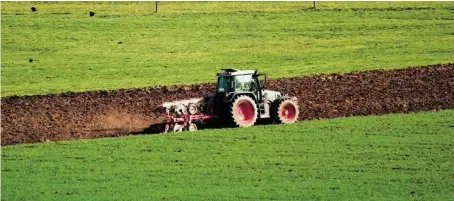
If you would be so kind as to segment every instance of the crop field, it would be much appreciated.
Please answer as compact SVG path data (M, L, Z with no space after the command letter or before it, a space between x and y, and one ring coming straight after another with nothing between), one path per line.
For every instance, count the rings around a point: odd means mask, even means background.
M317 9L312 8L312 2L159 2L159 11L155 13L155 2L1 2L1 200L450 200L454 195L454 30L454 2L317 2ZM200 97L214 91L215 73L225 67L256 69L271 76L265 88L289 94L298 98L300 122L289 125L259 125L249 128L206 129L193 133L154 134L154 129L167 117L156 107L163 102Z
M183 133L160 135L144 135L114 138L15 145L2 148L2 199L7 200L272 200L450 200L454 195L454 151L454 109L423 113L344 118L308 121L290 125L259 126L243 129L204 130L193 134Z
M326 73L348 72L358 70L385 69L453 62L454 42L454 2L318 2L318 9L311 9L312 2L170 2L160 2L158 13L154 13L155 2L2 2L2 96L44 94L57 92L142 87L153 85L188 84L214 81L212 75L222 67L255 68L275 78ZM37 7L37 12L29 11L32 6ZM87 13L91 11L96 13L92 18Z
M139 133L156 132L153 125L161 123L166 117L165 110L157 109L160 104L167 101L182 100L190 98L198 98L214 92L215 83L180 86L156 87L107 91L94 91L79 93L68 93L33 96L15 96L2 98L2 145L48 141L128 135L132 133ZM331 118L344 116L399 113L454 108L454 64L449 64L407 68L387 71L381 70L352 73L296 77L270 80L265 87L295 96L299 99L298 104L301 111L298 118L303 119Z

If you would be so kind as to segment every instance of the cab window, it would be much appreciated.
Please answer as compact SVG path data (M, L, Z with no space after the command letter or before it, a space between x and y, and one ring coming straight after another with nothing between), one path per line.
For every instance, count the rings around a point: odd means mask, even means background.
M229 92L234 88L233 84L231 80L231 77L219 77L218 80L218 84L216 90L216 92Z
M254 85L254 80L252 75L238 75L240 76L235 76L234 81L235 84L234 85L235 91L252 91L254 88L253 83Z
M217 89L216 87L216 92L225 92L227 87L226 85L226 81L225 77L219 77L218 82Z

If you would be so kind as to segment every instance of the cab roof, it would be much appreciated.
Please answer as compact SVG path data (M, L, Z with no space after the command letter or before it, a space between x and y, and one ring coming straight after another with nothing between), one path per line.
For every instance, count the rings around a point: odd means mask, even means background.
M222 68L223 72L215 74L217 75L215 76L221 77L228 76L245 75L253 75L257 73L257 71L255 70L241 70L229 68Z

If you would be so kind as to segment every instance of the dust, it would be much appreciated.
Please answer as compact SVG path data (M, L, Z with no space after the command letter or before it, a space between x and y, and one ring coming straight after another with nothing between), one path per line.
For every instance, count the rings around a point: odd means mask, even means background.
M120 132L124 133L139 132L144 130L149 127L152 123L149 117L144 116L139 114L133 114L126 111L118 110L112 110L104 114L99 115L95 117L92 123L94 131L109 131Z

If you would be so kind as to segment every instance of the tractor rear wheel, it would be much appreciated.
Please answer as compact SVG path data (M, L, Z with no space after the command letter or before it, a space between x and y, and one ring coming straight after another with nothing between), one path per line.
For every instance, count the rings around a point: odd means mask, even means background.
M254 125L257 119L257 107L254 100L251 97L243 95L239 95L232 103L231 110L231 116L233 120L233 123L241 127L249 127Z
M279 123L288 124L296 122L298 118L299 114L299 108L297 102L289 99L288 99L281 101L279 105L277 106L276 117L276 122Z

